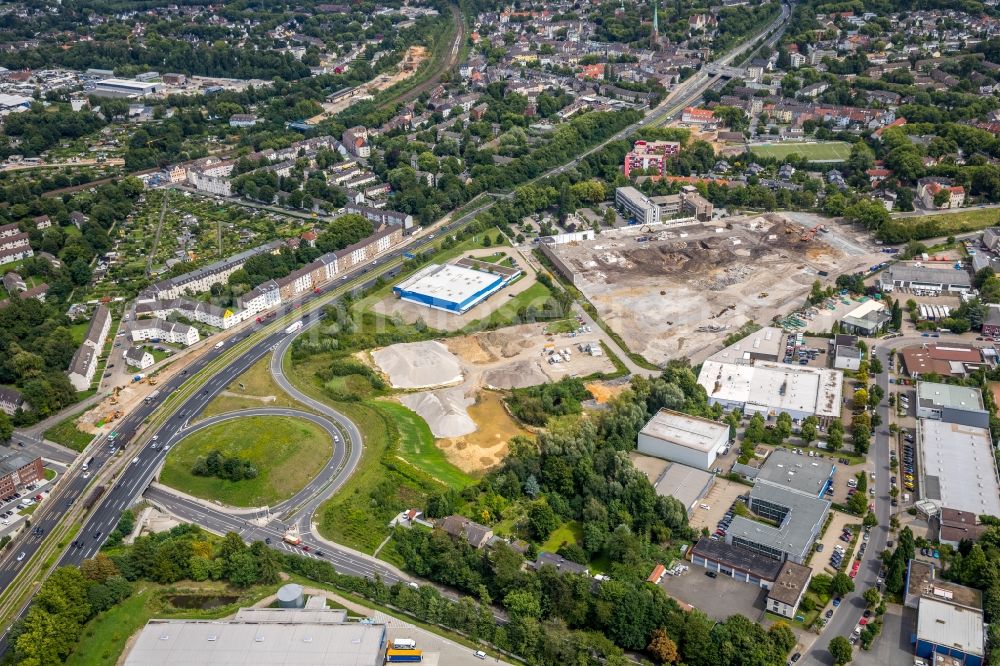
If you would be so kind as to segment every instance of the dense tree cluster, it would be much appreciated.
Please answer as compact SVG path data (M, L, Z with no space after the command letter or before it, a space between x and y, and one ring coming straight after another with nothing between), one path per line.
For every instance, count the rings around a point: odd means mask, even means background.
M76 139L98 130L106 124L99 116L90 112L73 112L68 107L46 108L40 104L34 104L28 112L11 114L5 118L4 132L0 137L0 157L6 157L15 153L35 157L65 139ZM16 147L7 137L15 137L20 141Z
M561 416L581 413L581 401L591 398L590 393L580 379L568 377L554 383L548 383L537 386L513 390L507 401L512 413L520 420L530 425L543 426L550 416Z
M196 476L216 477L225 480L237 482L242 480L253 479L258 476L259 471L255 465L249 461L235 456L227 456L220 451L216 450L211 452L206 456L198 458L192 468L191 473Z

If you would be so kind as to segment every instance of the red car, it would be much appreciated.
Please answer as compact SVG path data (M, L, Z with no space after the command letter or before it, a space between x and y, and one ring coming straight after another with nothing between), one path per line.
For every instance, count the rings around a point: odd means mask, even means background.
M310 550L309 546L305 545L302 545L302 550L306 552L307 552Z

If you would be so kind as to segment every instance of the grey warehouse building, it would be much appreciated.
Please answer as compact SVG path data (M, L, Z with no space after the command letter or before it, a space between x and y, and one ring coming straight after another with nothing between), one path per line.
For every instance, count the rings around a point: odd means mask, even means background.
M918 382L916 394L916 414L919 418L940 420L946 422L984 428L989 428L989 414L984 405L980 391L974 388L930 382Z
M972 289L971 277L967 271L941 268L934 268L900 263L889 267L879 275L879 286L885 291L891 291L895 288L906 288L918 290L957 293L965 293Z

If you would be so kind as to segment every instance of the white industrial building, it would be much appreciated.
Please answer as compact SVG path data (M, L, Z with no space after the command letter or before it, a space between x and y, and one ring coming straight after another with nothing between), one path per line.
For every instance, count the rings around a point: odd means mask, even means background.
M964 511L977 516L982 515L1000 516L1000 484L998 480L993 447L989 430L985 428L930 419L921 419L918 427L920 446L918 464L919 483L922 499L932 501L937 507Z
M745 362L722 362L709 359L703 364L698 379L699 384L706 389L710 404L720 404L727 410L742 410L748 415L759 413L766 417L775 417L784 411L797 421L812 415L822 418L839 418L842 406L843 373L838 370L784 364L767 361L757 361L751 365Z
M726 424L661 408L647 423L638 434L637 444L638 452L703 470L711 468L717 458L729 442L730 427Z
M626 216L638 224L655 224L660 222L660 207L634 187L629 186L616 188L615 197L616 206L622 209Z
M97 97L124 97L129 98L138 97L142 97L156 93L162 86L162 84L145 81L130 80L113 78L109 78L97 82L94 89L88 92Z

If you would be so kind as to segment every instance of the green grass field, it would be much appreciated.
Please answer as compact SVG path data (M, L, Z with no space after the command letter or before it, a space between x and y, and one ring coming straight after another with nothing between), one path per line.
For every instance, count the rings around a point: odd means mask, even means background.
M44 438L80 452L90 443L94 436L91 434L85 433L77 429L75 424L80 414L76 414L65 419L54 426L46 430L43 434Z
M332 443L325 431L310 422L295 418L266 416L242 418L224 422L197 432L185 439L168 454L160 479L162 483L199 498L216 500L229 505L242 507L272 505L289 498L315 477L332 456ZM260 472L256 478L236 482L212 477L193 476L190 471L197 460L216 449L228 456L237 456L253 463Z
M582 529L579 524L574 521L561 524L556 530L552 532L547 540L539 549L540 551L555 552L564 544L574 544L582 541Z
M851 145L845 142L833 141L831 142L787 143L752 145L750 149L752 153L764 157L768 157L781 160L794 153L812 161L845 161L850 155Z
M925 239L934 238L980 230L997 224L1000 219L1000 209L979 209L940 214L903 216L893 218L880 232L879 236L891 240L899 238Z
M86 624L73 652L64 663L71 666L114 666L123 652L128 638L153 618L217 619L231 615L240 607L249 606L273 592L278 586L259 586L244 590L232 588L223 583L210 581L202 582L187 581L171 586L143 582L137 584L133 595L120 604L99 615ZM237 602L208 611L202 610L181 610L173 608L165 598L169 594L216 595L230 595L240 597Z
M443 452L435 445L434 438L427 423L411 410L394 402L379 401L379 408L388 413L394 420L400 432L400 439L398 450L400 459L420 469L444 484L456 490L461 490L475 483L474 479L450 463Z
M485 328L497 328L513 325L518 309L523 306L527 307L533 305L539 308L546 302L551 295L551 291L543 284L537 282L512 298L506 291L502 290L492 297L506 299L498 308L484 318L471 323L463 329L465 333L472 333Z

